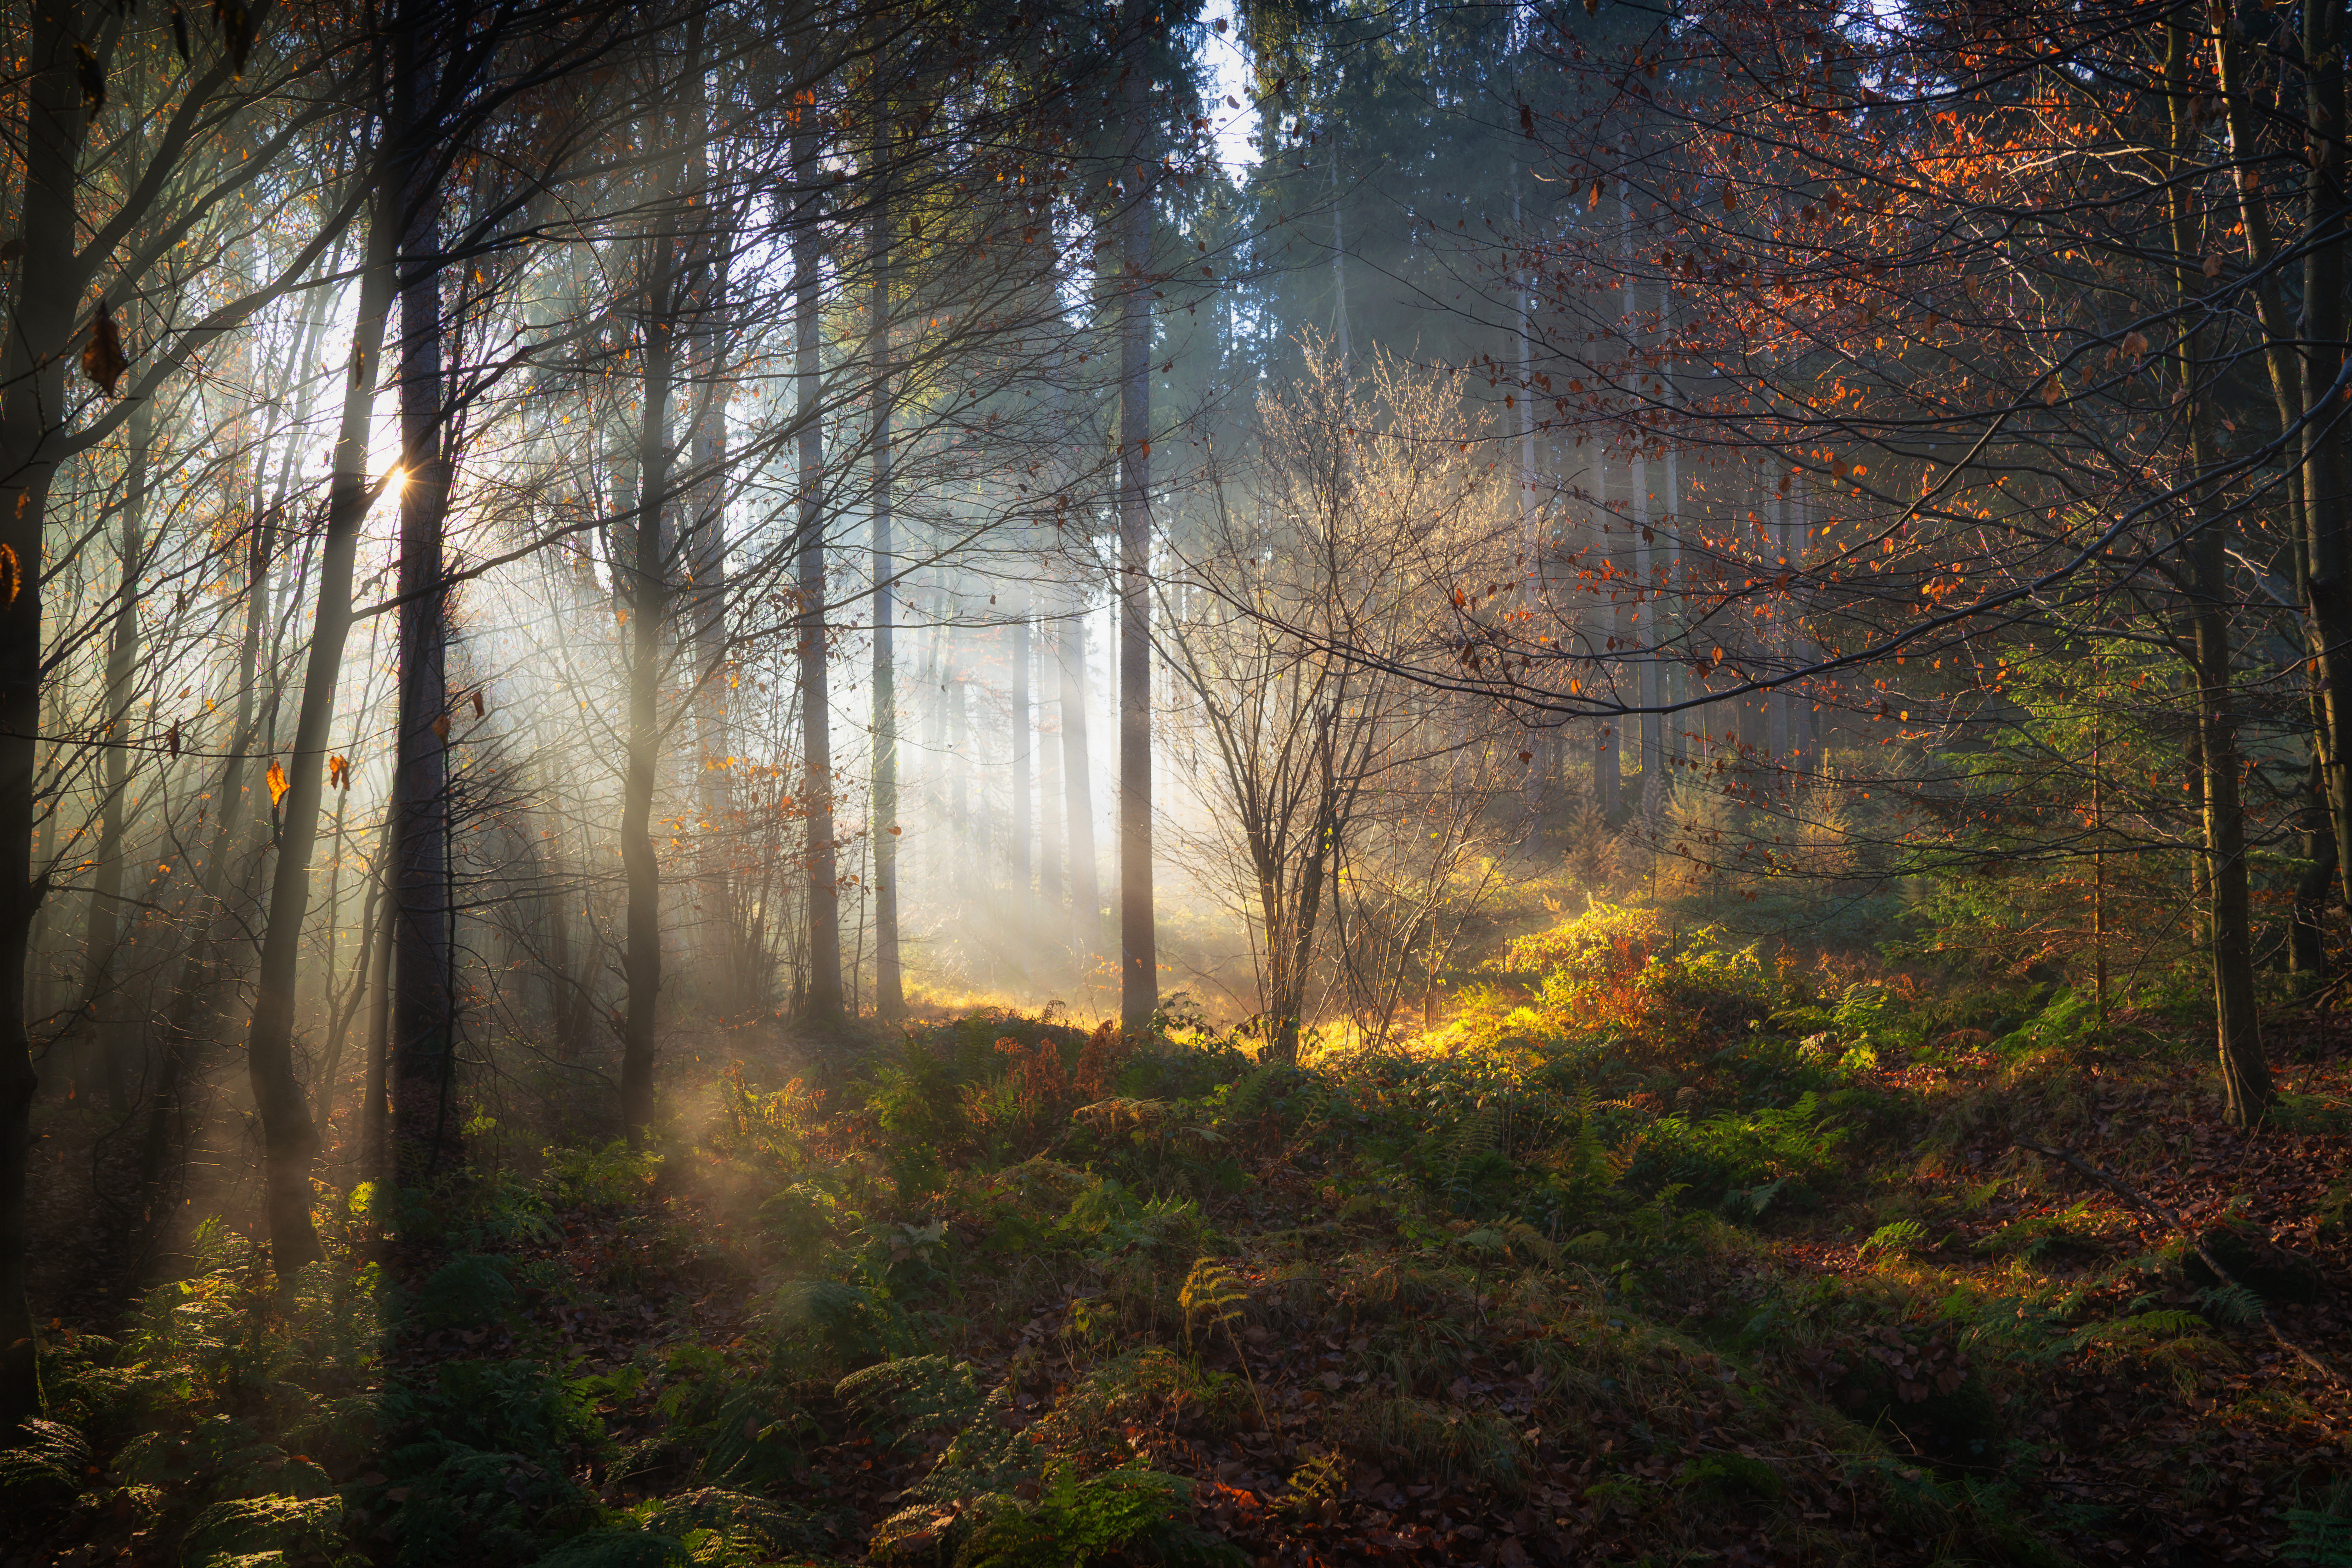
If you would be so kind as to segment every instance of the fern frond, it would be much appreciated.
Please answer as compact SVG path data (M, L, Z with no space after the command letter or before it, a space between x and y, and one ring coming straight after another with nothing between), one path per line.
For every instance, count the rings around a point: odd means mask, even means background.
M1241 1306L1247 1299L1247 1289L1241 1279L1223 1264L1206 1257L1196 1260L1179 1291L1179 1305L1184 1316L1188 1338L1203 1321L1212 1331L1239 1319Z

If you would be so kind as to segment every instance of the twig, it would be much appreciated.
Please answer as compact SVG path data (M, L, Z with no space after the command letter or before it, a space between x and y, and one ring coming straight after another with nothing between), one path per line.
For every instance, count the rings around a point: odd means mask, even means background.
M2256 1301L2262 1323L2273 1341L2320 1374L2330 1385L2345 1388L2345 1382L2332 1366L2281 1331L2255 1293L2237 1280L2188 1226L2173 1212L2137 1191L2126 1182L2067 1151L2042 1146L2021 1140L2013 1140L2014 1146L2062 1163L2095 1181L2139 1210L2157 1218L2183 1237L2216 1278L2224 1284L2241 1289Z

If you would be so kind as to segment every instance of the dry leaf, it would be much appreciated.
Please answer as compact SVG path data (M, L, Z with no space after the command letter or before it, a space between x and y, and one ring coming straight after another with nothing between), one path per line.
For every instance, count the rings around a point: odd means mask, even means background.
M98 304L96 318L81 358L82 367L88 378L108 396L112 396L128 363L110 309L101 298Z
M0 607L14 604L23 585L23 574L19 560L12 546L0 542Z
M281 804L290 786L283 768L278 761L272 760L267 772L266 778L273 809Z
M448 715L445 713L436 718L433 726L434 734L438 738L446 741L450 730L450 721Z
M2206 258L2203 268L2204 276L2210 279L2219 278L2223 270L2224 262L2222 258L2218 252Z
M350 773L348 760L339 753L330 756L328 763L328 782L331 788L339 787L347 791L350 786Z

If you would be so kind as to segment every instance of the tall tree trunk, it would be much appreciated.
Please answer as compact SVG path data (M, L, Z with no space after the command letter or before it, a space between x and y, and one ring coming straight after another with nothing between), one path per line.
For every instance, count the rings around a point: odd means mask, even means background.
M1030 595L1024 585L1014 587L1014 617L1010 627L1010 677L1011 803L1008 847L1013 899L1009 910L1018 926L1018 947L1024 952L1030 936L1034 905L1032 840L1034 746L1034 704L1031 671L1032 650Z
M2303 320L2294 337L2302 342L2300 406L2305 419L2301 444L2305 538L2309 564L2309 616L2325 722L2319 734L2337 845L2352 844L2352 519L2346 509L2352 497L2340 410L2327 405L2343 364L2346 316L2345 75L2339 8L2315 4L2303 7L2306 143L2324 154L2306 173ZM2339 855L2338 871L2347 900L2352 900L2352 856Z
M875 191L871 237L872 290L868 357L873 379L873 472L871 571L874 588L871 678L873 757L870 835L873 858L877 1015L887 1022L905 1014L899 927L898 717L895 665L895 553L891 433L893 386L890 365L892 311L889 253L892 235L888 190L885 183ZM888 168L890 124L887 94L877 87L874 146L877 172Z
M374 395L392 289L393 237L397 219L391 196L380 197L372 216L320 565L317 605L278 835L278 843L247 1046L251 1089L262 1125L266 1211L273 1268L283 1284L301 1267L324 1257L310 1219L310 1173L319 1137L295 1070L292 1046L301 942L309 910L310 864L317 840L337 687L352 616L352 595L360 528L373 500L365 475Z
M2225 531L2219 520L2204 522L2189 544L2202 811L2219 1055L2228 1122L2247 1126L2258 1121L2273 1096L2256 1013L2246 839L2240 790L2241 763L2233 710ZM2169 198L2173 248L2176 256L2176 291L2188 320L2201 307L2185 258L2200 252L2184 191L2187 157L2194 133L2186 72L2193 41L2178 16L2167 18L2165 73L2176 179ZM2201 477L2210 471L2202 389L2197 384L2200 332L2193 325L2185 334L2176 363L2186 417L2191 473Z
M57 411L66 406L65 370L82 325L80 312L88 266L77 256L77 167L88 133L78 69L77 8L41 5L26 14L17 87L23 184L16 207L24 252L8 281L8 332L0 351L0 542L8 551L6 592L0 595L0 1445L16 1442L21 1424L41 1411L34 1326L26 1293L30 1113L39 1083L30 1062L26 986L32 924L48 887L33 870L37 752L41 719L43 539L48 496L64 442ZM101 70L110 59L115 26L100 25L92 58Z
M107 663L104 721L106 735L99 858L89 905L84 949L85 967L79 1021L93 1037L89 1058L96 1063L110 1105L119 1116L129 1111L131 1089L122 1027L110 1001L122 930L121 896L131 774L130 718L139 647L138 604L146 547L143 528L152 424L152 404L143 402L129 421L120 578Z
M821 236L818 231L818 143L813 127L803 127L793 136L791 153L799 201L792 247L794 283L795 416L799 426L795 480L798 491L797 573L802 605L798 648L803 736L806 890L810 952L809 984L803 1005L806 1023L821 1031L837 1030L844 1022L836 857L835 841L824 567L824 499L823 495Z
M1158 1005L1152 848L1151 710L1149 581L1150 543L1150 499L1152 207L1157 164L1150 133L1152 58L1149 27L1156 14L1141 0L1127 0L1123 20L1129 31L1123 95L1128 128L1136 140L1128 161L1127 208L1121 216L1123 270L1119 321L1121 407L1119 498L1120 639L1119 653L1121 1010L1124 1026L1132 1035L1144 1033Z
M443 195L429 166L430 127L424 119L435 91L425 32L436 11L422 0L410 0L396 23L393 91L397 181L404 222L398 263L401 331L398 350L403 481L400 513L398 644L399 677L393 808L398 828L394 917L397 954L392 1026L392 1090L395 1178L404 1189L424 1185L457 1158L457 1137L453 1108L455 1003L451 984L453 912L450 907L446 579L442 542L452 478L447 439L439 246Z
M625 973L627 987L623 1044L621 1109L625 1131L633 1147L643 1147L654 1127L658 997L662 976L659 867L650 827L661 735L659 703L663 672L663 634L670 615L667 549L664 520L672 474L671 405L676 395L677 321L675 242L666 226L658 225L645 242L648 251L641 347L646 369L638 464L640 489L635 511L629 585L629 682L621 848L626 885ZM681 144L657 194L657 200L682 189L687 151ZM686 79L701 76L699 22L691 26Z
M703 764L699 775L705 830L700 839L698 941L705 973L720 1005L730 1012L748 1007L746 984L736 974L726 912L732 902L726 826L732 777L729 714L728 567L725 523L728 390L728 302L733 239L733 207L714 205L719 188L719 142L711 136L709 94L699 71L686 88L695 134L688 153L695 174L689 205L707 219L698 234L695 268L698 414L690 463L696 480L692 507L690 569L697 735Z
M1090 785L1085 608L1082 596L1062 621L1057 671L1057 703L1062 732L1066 834L1068 846L1073 951L1079 973L1086 974L1097 945L1102 914Z

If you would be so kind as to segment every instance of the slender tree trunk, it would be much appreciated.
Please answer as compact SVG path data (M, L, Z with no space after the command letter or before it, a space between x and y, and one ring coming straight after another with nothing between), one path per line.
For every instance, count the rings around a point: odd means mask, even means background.
M94 1036L89 1058L97 1064L111 1108L119 1116L129 1112L131 1087L122 1029L110 999L122 930L121 894L131 782L130 716L140 642L138 607L145 547L143 526L152 424L152 405L142 404L129 422L120 579L107 662L105 712L106 737L100 835L100 849L89 910L79 1021Z
M1090 785L1085 611L1081 601L1062 622L1057 673L1059 714L1062 731L1065 816L1069 858L1073 950L1079 973L1085 973L1097 943L1102 914Z
M435 91L423 34L436 12L421 1L403 7L394 43L394 120L404 221L398 264L401 330L398 356L402 447L398 634L399 679L393 814L398 826L394 919L397 952L392 1026L392 1091L396 1179L402 1188L424 1186L457 1158L457 1134L453 1105L455 1000L449 985L453 932L448 882L446 591L442 540L452 479L447 442L439 248L442 195L425 162L432 130L423 120Z
M1127 0L1128 61L1123 89L1127 125L1137 141L1129 157L1121 227L1124 268L1120 305L1121 406L1119 513L1121 613L1119 624L1121 1008L1123 1024L1131 1035L1146 1032L1158 1004L1152 850L1151 706L1150 626L1150 500L1152 204L1155 198L1156 155L1150 132L1151 59L1148 25L1154 14L1141 0Z
M887 184L876 191L871 236L872 295L868 356L873 378L873 475L871 568L874 588L871 684L874 761L871 795L877 1015L886 1022L905 1014L899 931L898 715L895 664L896 555L894 536L891 433L893 386L890 365L892 312L889 254L892 234ZM888 169L890 125L887 95L877 89L875 151L877 170Z
M800 197L792 247L794 282L795 416L799 426L795 482L799 491L797 563L802 607L799 647L804 772L803 794L810 967L804 1014L807 1024L822 1031L837 1030L845 1022L830 739L831 720L825 598L824 499L823 495L821 236L818 231L818 146L813 129L803 129L793 138L792 161Z
M1019 926L1020 943L1024 951L1030 933L1034 899L1032 839L1034 751L1034 709L1031 680L1032 641L1030 618L1031 600L1025 586L1014 588L1014 617L1010 628L1010 677L1011 805L1009 832L1009 862L1013 898L1009 910Z
M645 242L648 252L641 347L645 363L644 405L638 456L639 487L629 580L629 681L621 847L626 885L625 975L627 988L620 1099L624 1129L633 1147L643 1147L653 1131L659 991L662 978L660 873L650 825L661 740L659 700L663 674L663 634L670 616L669 566L664 519L672 473L671 407L676 393L677 300L674 238L659 224ZM657 195L670 195L682 188L687 150L681 145ZM686 78L700 78L699 23L691 29Z
M278 837L278 848L247 1046L250 1084L263 1129L266 1207L273 1269L287 1283L299 1268L324 1257L310 1219L310 1173L319 1138L295 1070L292 1046L300 945L310 910L310 861L316 846L337 687L352 616L352 595L360 530L373 498L367 484L366 465L376 382L392 290L394 211L390 198L379 199L370 227L320 567L317 604Z
M2299 812L2304 857L2310 864L2298 879L2290 918L2288 967L2292 973L2324 978L2329 971L2325 942L2325 910L2336 882L2337 848L2327 813L2324 776L2315 742L2308 769L2304 805Z
M2225 1099L2225 1121L2247 1126L2259 1121L2273 1095L2256 1012L2246 840L2240 792L2241 763L2233 708L2225 533L2221 522L2207 521L2189 542L2198 732L2219 1056ZM2192 37L2177 16L2167 23L2166 81L2176 174L2182 169L2192 136L2186 74ZM2210 470L2199 367L2198 331L2190 328L2177 358L2180 394L2186 404L2191 472L2201 476ZM2174 252L2182 258L2198 253L2188 205L2178 183L2169 200ZM2185 264L2176 270L2176 289L2185 312L2197 310L2196 287Z

